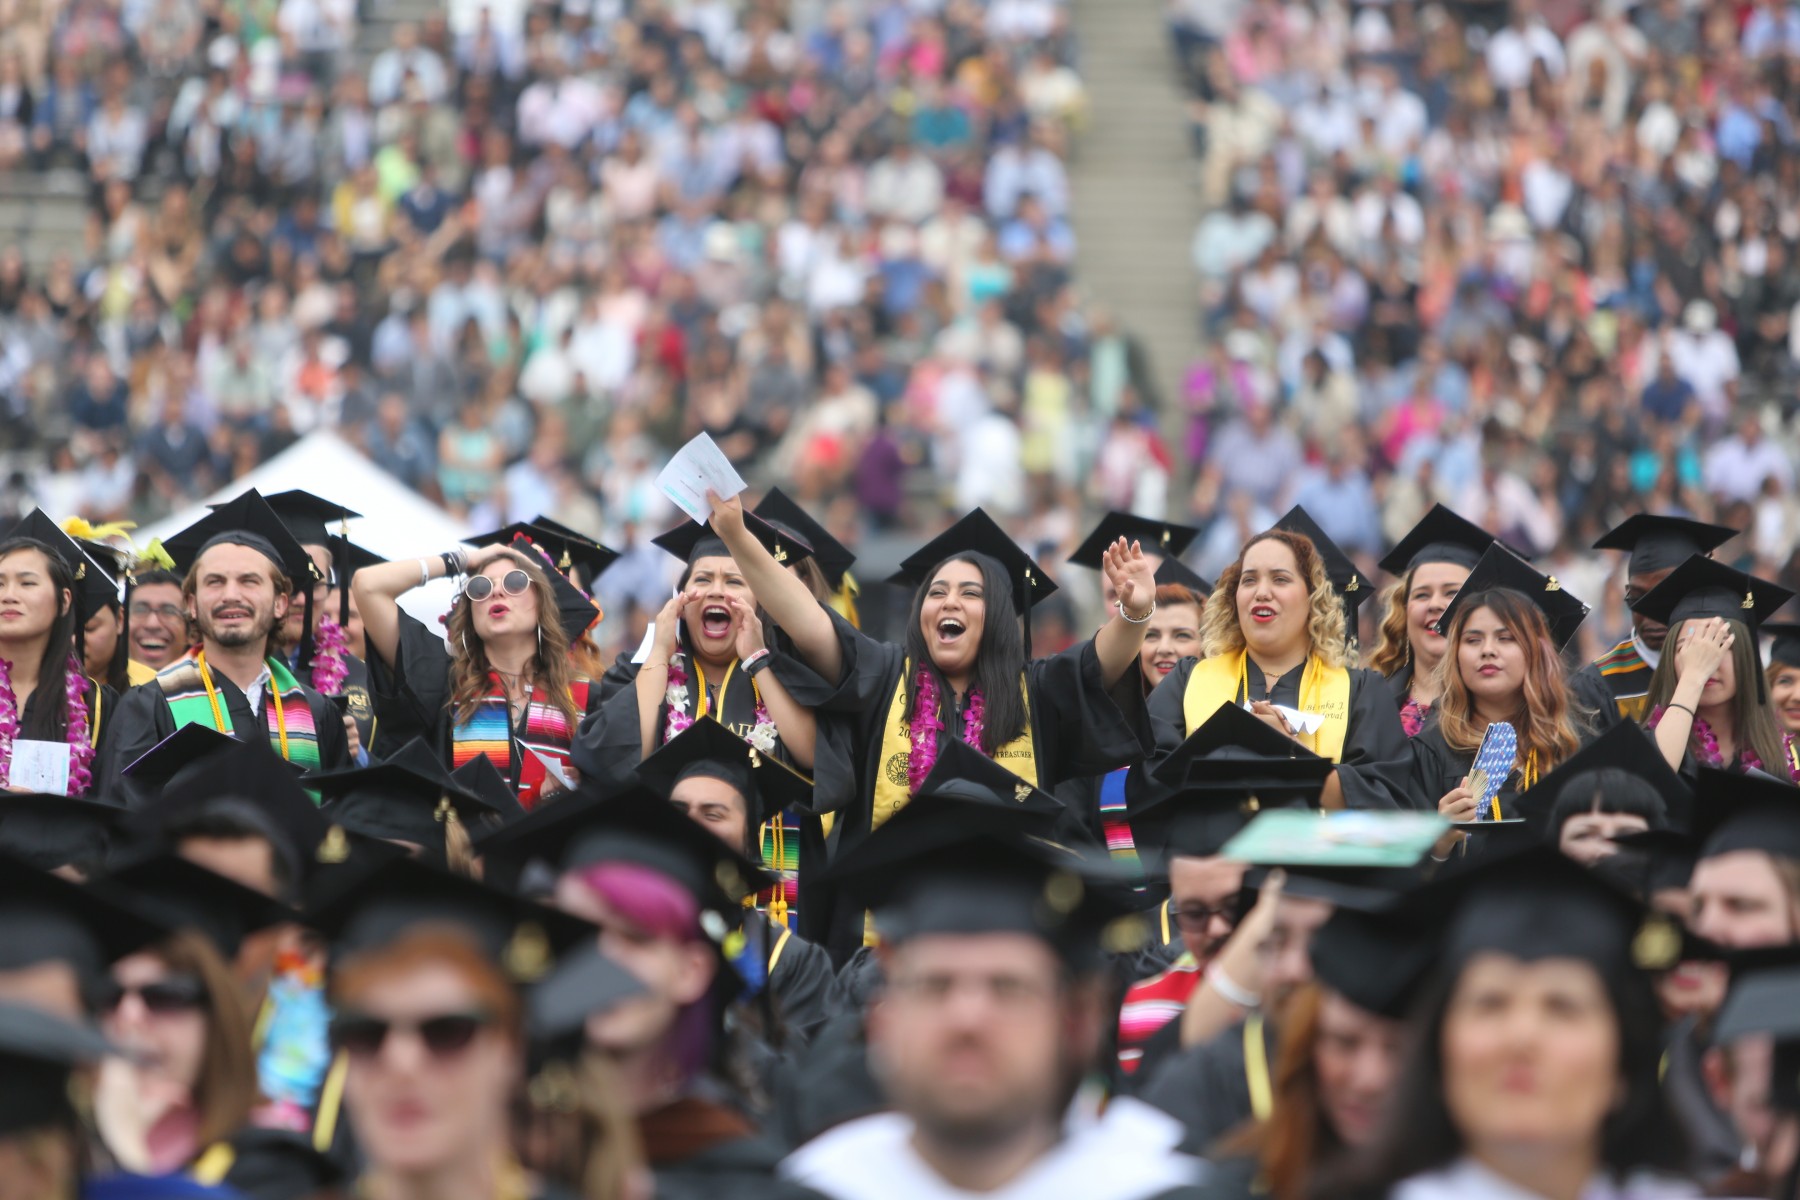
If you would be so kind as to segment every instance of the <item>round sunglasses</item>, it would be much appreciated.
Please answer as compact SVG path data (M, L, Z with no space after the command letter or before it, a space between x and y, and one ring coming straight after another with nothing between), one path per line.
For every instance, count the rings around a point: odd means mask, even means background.
M380 1054L391 1032L409 1032L416 1036L431 1057L441 1059L460 1053L470 1046L481 1031L492 1023L492 1017L483 1011L444 1014L413 1020L391 1020L366 1014L347 1013L339 1015L332 1023L330 1037L331 1045L355 1058L372 1059Z
M486 575L475 575L467 580L462 592L470 601L478 603L487 601L493 597L496 586L495 579ZM530 578L524 570L516 569L506 573L499 582L499 588L507 596L516 597L525 593L530 586Z
M135 995L148 1012L159 1015L196 1011L206 1006L207 997L204 983L197 975L170 975L161 981L138 985L122 985L112 980L103 981L96 997L96 1008L103 1013L114 1013L128 996Z

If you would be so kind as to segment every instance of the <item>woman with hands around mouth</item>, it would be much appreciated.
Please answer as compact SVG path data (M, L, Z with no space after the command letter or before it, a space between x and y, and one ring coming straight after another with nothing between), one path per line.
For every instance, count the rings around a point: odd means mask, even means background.
M877 642L826 610L747 528L740 501L714 499L712 523L794 651L775 665L798 701L827 716L821 728L848 728L854 788L835 818L852 838L879 826L911 800L949 739L960 739L1041 790L1076 776L1101 774L1142 758L1143 715L1129 688L1117 702L1108 691L1138 667L1144 632L1155 610L1152 566L1139 547L1120 540L1108 548L1103 566L1119 599L1114 616L1095 636L1051 657L1030 660L1025 627L1031 605L1057 586L982 510L975 510L902 563L901 579L915 588L903 645ZM835 956L844 957L862 940L862 913L845 908L832 912L825 936Z
M451 770L485 754L512 786L527 809L561 786L551 764L573 783L569 752L580 720L598 702L599 690L574 667L569 648L600 616L590 600L547 563L534 544L522 536L509 545L459 546L443 553L379 564L358 570L351 584L369 652L371 702L382 736L397 745L419 735L439 748ZM464 579L442 636L402 610L399 596L436 578L456 576Z

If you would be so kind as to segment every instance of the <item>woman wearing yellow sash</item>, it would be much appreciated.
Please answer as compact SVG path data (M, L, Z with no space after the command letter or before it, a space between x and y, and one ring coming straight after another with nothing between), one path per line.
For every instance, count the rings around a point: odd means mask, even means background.
M1203 612L1204 659L1183 661L1158 687L1147 702L1155 746L1148 763L1152 770L1225 703L1246 705L1255 715L1306 748L1339 764L1321 794L1325 807L1388 809L1414 806L1407 793L1408 748L1387 683L1372 671L1347 668L1344 611L1328 576L1323 555L1309 536L1274 528L1252 538L1215 585ZM1156 786L1148 771L1133 771L1129 779L1134 812Z
M1121 707L1107 691L1135 668L1156 592L1151 565L1140 548L1120 540L1108 550L1104 568L1119 598L1116 614L1093 638L1045 659L1030 661L1023 630L1031 604L1054 591L1056 584L979 508L903 562L901 576L916 588L902 646L873 640L827 610L746 531L739 500L715 501L712 522L770 615L792 641L803 669L787 682L796 699L819 712L821 730L836 723L850 729L853 798L836 812L832 839L855 838L879 826L909 801L949 739L959 738L1041 790L1073 777L1104 774L1143 755L1142 711L1128 693ZM838 909L823 934L835 957L846 957L862 940L861 912ZM803 901L816 912L829 898L808 894Z
M1551 577L1540 574L1500 545L1491 546L1440 620L1449 648L1439 668L1438 704L1413 743L1415 796L1454 822L1475 821L1481 781L1469 778L1490 723L1507 722L1517 739L1513 766L1497 796L1495 818L1515 818L1512 799L1562 763L1592 738L1593 712L1574 701L1560 650L1573 637L1589 609Z

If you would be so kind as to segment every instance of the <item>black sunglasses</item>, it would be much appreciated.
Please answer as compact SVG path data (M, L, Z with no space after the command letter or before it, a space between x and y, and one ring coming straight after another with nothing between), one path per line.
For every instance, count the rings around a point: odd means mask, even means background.
M485 602L493 596L496 583L491 576L477 575L467 580L462 593L472 602ZM524 570L516 569L506 573L499 585L505 595L516 597L526 592L530 585L530 578Z
M98 1010L105 1013L115 1012L127 997L134 994L147 1011L154 1014L168 1014L194 1011L206 1007L207 995L204 983L197 975L172 975L161 981L139 985L122 985L110 979L101 983L96 1000Z
M443 1058L462 1052L470 1046L479 1032L493 1023L491 1016L484 1012L447 1013L414 1021L389 1020L364 1014L341 1014L332 1022L330 1044L354 1057L371 1058L379 1055L391 1031L409 1031L415 1035L433 1058Z

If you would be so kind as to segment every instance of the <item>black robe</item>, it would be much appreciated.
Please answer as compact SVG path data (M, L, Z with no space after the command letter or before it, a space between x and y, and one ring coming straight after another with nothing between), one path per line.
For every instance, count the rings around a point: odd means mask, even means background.
M745 915L746 935L757 948L766 971L773 961L767 984L786 1034L809 1042L821 1026L848 1006L826 949L776 925L763 913L752 910Z
M1418 736L1412 739L1413 760L1412 785L1414 792L1425 800L1430 811L1435 811L1439 800L1457 787L1473 767L1474 753L1455 750L1447 745L1435 714L1429 718ZM1497 794L1502 817L1520 816L1513 802L1520 792L1521 768L1515 767ZM1595 735L1589 727L1578 722L1575 726L1580 746L1586 746ZM1549 767L1539 770L1540 777L1549 773Z
M161 789L142 786L121 772L178 728L162 685L154 680L128 690L120 699L103 735L104 744L93 768L97 786L106 790L107 798L131 807L154 799ZM333 700L301 682L300 686L317 733L321 771L350 766L348 740L338 707ZM267 711L271 701L266 689L259 708L253 713L243 692L224 674L214 674L214 683L235 737L247 741L257 737L268 738Z
M437 749L447 770L454 767L450 677L451 657L443 638L408 613L401 611L396 663L385 663L378 652L373 652L367 662L373 733L379 735L385 748L397 749L415 737L421 737ZM524 730L522 719L511 723L507 763L493 763L516 792L520 782L520 737ZM586 712L591 714L598 705L599 689L589 684Z
M1417 809L1425 806L1409 789L1411 758L1389 681L1367 669L1350 669L1348 725L1337 772L1347 809ZM1145 770L1132 770L1127 779L1129 809L1136 812L1166 795L1167 790L1150 778L1156 766L1169 757L1188 736L1184 707L1186 688L1199 659L1184 659L1153 691L1147 703L1154 746ZM1300 684L1305 668L1304 662L1277 680L1272 691L1264 691L1262 672L1248 671L1249 698L1298 708Z
M1038 787L1048 790L1071 778L1103 774L1141 759L1146 733L1141 703L1123 710L1104 686L1092 638L1055 655L1027 662L1024 671ZM860 838L870 832L885 726L907 660L904 647L874 640L833 614L843 660L843 677L832 687L798 663L786 661L774 664L793 698L818 712L821 732L834 725L849 730L851 777L836 810L815 805L815 811L837 813L830 840L834 847ZM862 910L839 904L821 889L803 897L808 936L826 945L839 965L863 942ZM963 720L960 708L946 716L940 739L960 736ZM823 787L827 768L822 764L815 774Z
M380 757L374 743L377 728L370 685L370 672L367 662L346 652L345 661L346 676L342 696L345 712L355 724L362 749L373 760Z
M842 1123L886 1110L890 1102L868 1068L865 1018L860 1006L837 1015L820 1029L810 1045L787 1057L776 1072L772 1092L771 1130L789 1151Z
M1210 1040L1165 1060L1141 1086L1137 1096L1182 1121L1188 1132L1182 1149L1204 1156L1219 1139L1253 1117L1246 1066L1245 1027L1240 1021ZM1265 1024L1263 1031L1264 1045L1271 1080L1278 1052L1275 1031Z

